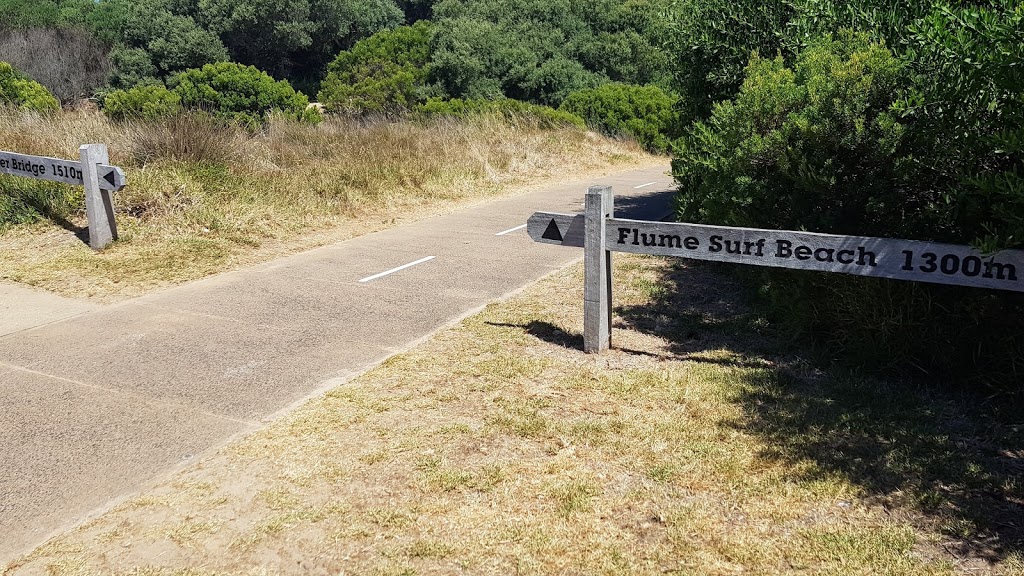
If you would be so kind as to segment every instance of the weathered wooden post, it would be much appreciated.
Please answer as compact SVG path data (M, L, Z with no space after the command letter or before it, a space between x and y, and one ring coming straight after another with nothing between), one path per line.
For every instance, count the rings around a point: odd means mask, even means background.
M584 352L589 353L600 353L610 347L612 310L611 305L612 290L611 283L611 252L607 250L606 237L606 220L614 216L614 198L611 186L593 186L588 189L585 200L584 263L585 276L584 299Z
M105 144L84 144L79 149L82 168L82 178L85 191L86 210L87 214L90 247L97 250L101 249L117 238L117 232L111 191L103 190L100 185L99 166L108 164L109 160L108 151Z

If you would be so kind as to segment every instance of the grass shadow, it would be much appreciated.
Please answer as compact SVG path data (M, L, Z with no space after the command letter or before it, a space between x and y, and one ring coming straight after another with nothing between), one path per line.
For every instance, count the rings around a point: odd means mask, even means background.
M853 372L820 367L794 353L801 348L744 304L742 287L715 265L679 262L665 273L650 304L616 308L622 326L667 339L673 353L685 359L702 350L726 348L753 365L771 366L771 377L750 375L735 397L745 415L731 425L763 439L762 458L792 464L814 463L798 467L804 476L827 478L840 475L861 488L869 501L913 511L911 520L923 528L944 534L943 548L954 557L993 561L1024 553L1024 423L1017 412L1001 409L992 401L943 389L929 389L903 381L873 379Z

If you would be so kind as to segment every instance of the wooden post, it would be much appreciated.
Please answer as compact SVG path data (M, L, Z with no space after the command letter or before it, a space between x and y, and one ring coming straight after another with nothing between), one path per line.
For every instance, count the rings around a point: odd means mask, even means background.
M96 250L101 249L117 238L117 233L111 192L100 189L97 166L101 164L108 164L109 160L106 144L85 144L80 147L80 157L85 195L90 247Z
M593 186L588 191L585 198L585 223L584 256L585 281L584 292L584 353L600 353L610 347L611 325L611 254L606 245L606 219L614 216L614 199L612 188L608 186Z

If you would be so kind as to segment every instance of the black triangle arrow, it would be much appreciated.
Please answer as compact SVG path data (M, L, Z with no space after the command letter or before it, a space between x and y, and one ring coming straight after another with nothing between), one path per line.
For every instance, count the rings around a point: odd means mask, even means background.
M563 241L563 237L554 219L553 218L542 235L542 239L546 239L561 242Z
M111 169L104 177L105 180L110 183L111 187L115 185L115 170Z

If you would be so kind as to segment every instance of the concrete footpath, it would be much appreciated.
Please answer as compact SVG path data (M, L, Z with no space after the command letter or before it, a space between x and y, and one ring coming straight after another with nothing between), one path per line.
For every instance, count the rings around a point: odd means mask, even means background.
M665 166L561 185L503 199L350 240L105 307L54 301L54 314L48 314L45 296L33 295L33 310L16 330L0 331L0 566L105 507L240 434L248 433L310 396L330 388L487 304L581 258L583 250L532 243L523 226L532 211L579 212L588 185L603 184L615 187L617 216L654 220L667 215L672 183Z

